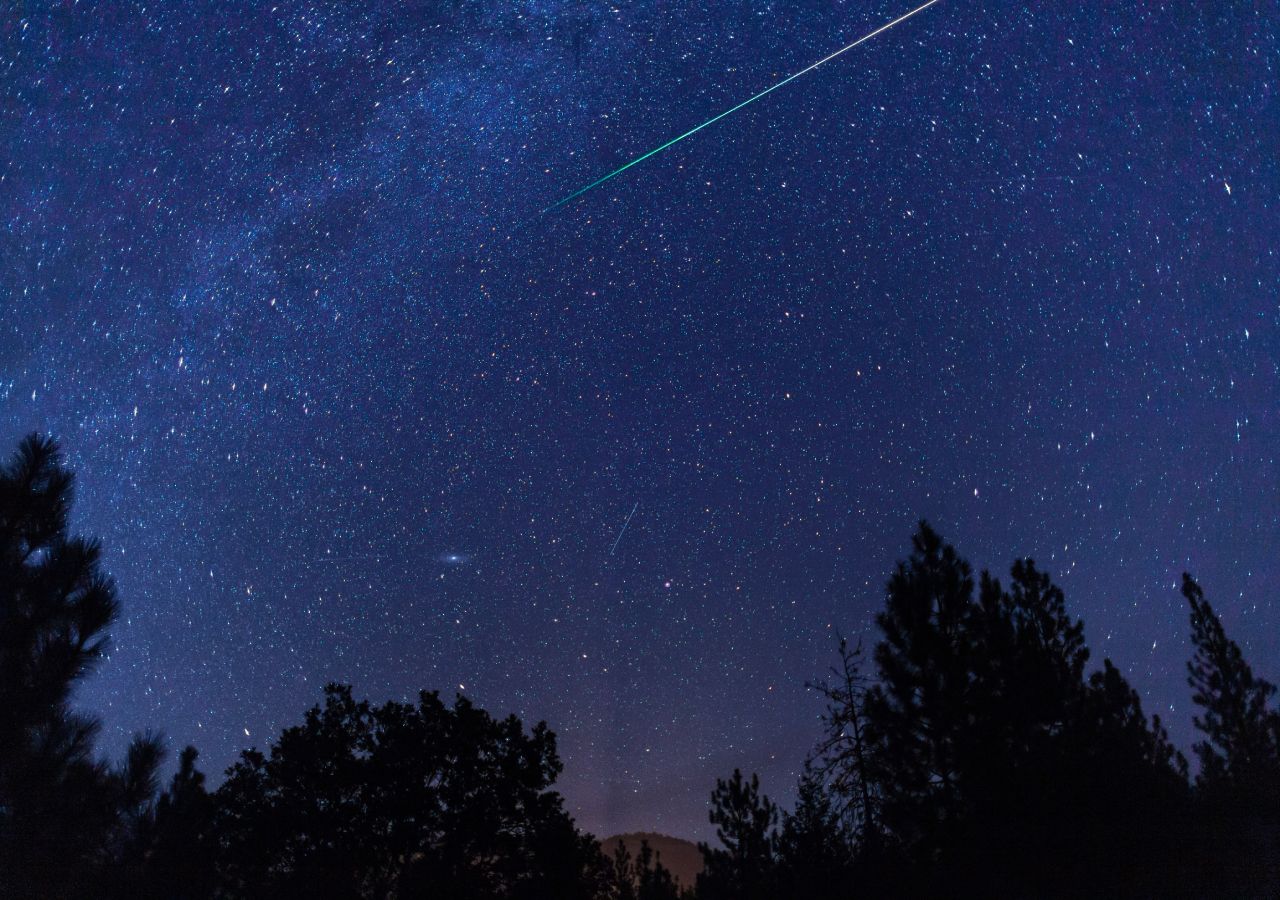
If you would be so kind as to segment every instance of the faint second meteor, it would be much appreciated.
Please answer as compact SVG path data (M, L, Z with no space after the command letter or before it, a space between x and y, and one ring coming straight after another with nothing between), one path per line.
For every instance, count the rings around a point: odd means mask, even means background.
M618 545L638 507L638 500L634 505L609 551L609 555L612 556Z
M792 75L776 83L748 99L708 120L679 136L640 156L589 184L562 198L544 209L543 214L561 207L645 160L657 154L800 77L934 5L940 0L929 0L924 3Z

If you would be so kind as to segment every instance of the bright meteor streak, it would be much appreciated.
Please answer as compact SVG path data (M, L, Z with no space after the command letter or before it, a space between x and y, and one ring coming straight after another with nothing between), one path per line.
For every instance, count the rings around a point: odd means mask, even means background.
M619 175L634 166L674 145L800 77L934 5L938 0L928 1L834 52L820 60L769 87L748 99L702 123L681 135L638 157L591 183L557 201L543 210L544 214L559 208Z

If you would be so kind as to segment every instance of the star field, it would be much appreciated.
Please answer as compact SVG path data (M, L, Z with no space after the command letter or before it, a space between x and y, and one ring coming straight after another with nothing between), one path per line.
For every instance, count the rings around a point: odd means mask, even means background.
M821 702L803 686L831 662L835 632L870 635L886 576L925 517L978 565L1004 571L1016 555L1032 556L1059 579L1100 663L1111 656L1185 749L1192 738L1180 572L1193 572L1262 675L1280 679L1280 100L1280 21L1264 3L995 6L945 1L548 215L547 205L906 11L887 2L589 4L516 2L90 4L27 1L0 14L0 427L8 447L30 429L57 435L79 477L75 528L101 538L124 605L111 656L78 697L104 717L103 748L117 755L131 732L150 727L198 748L213 781L244 747L263 746L338 679L375 700L459 689L492 711L548 720L560 737L567 805L586 829L708 836L704 805L715 778L741 766L785 799L817 734Z

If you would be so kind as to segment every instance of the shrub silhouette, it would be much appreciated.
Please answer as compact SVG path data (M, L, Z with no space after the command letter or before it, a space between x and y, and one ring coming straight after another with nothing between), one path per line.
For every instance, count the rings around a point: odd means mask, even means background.
M551 786L561 770L554 734L542 723L527 732L516 717L496 720L461 696L447 707L435 692L422 692L416 705L390 702L378 707L353 699L349 686L329 685L322 705L309 710L302 725L286 729L267 754L247 750L214 796L219 876L229 894L242 897L295 896L360 897L562 898L587 896L588 876L600 857L595 842L577 831Z

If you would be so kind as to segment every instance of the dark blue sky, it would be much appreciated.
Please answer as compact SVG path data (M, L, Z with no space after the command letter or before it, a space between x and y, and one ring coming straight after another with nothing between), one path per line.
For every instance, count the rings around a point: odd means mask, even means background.
M1190 568L1265 676L1280 678L1280 105L1280 24L1270 3L980 4L946 0L549 215L546 205L907 11L889 2L701 3L42 3L25 0L0 18L0 439L37 429L59 436L80 478L77 527L102 539L125 606L110 659L80 694L104 719L107 750L146 726L199 747L212 774L294 721L333 678L378 701L433 687L555 727L567 765L561 786L581 824L600 833L641 828L706 836L705 801L715 778L740 765L785 798L818 731L819 701L803 687L830 662L835 632L864 633L918 518L928 518L980 567L1030 554L1059 578L1096 654L1114 658L1185 748L1191 739L1185 615L1175 580Z

